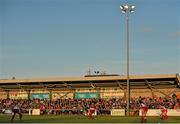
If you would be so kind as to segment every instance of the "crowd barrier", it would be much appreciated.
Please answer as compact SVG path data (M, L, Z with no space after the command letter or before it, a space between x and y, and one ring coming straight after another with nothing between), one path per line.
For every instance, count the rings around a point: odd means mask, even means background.
M168 111L167 115L170 116L180 116L180 109L168 109Z
M11 109L7 109L3 111L5 112L3 113L8 114L12 114L13 113Z
M110 112L111 113L107 115L116 116L123 116L127 115L125 113L125 109L111 109ZM161 112L161 110L159 109L148 109L147 116L160 116ZM180 109L167 109L167 115L170 116L180 116ZM26 111L27 115L29 112L29 115L41 115L41 113L40 109L30 109ZM2 109L0 113L8 114L12 114L12 111L9 109ZM101 115L103 114L99 113L99 111L95 111L94 115L93 113L94 116ZM142 115L142 111L140 109L139 111L139 115L138 114L136 115L132 115L134 116L140 116ZM67 113L66 113L64 114L69 114ZM85 113L84 113L85 115L87 114Z
M32 109L32 115L40 115L40 109Z
M112 109L111 112L111 116L125 116L125 109Z
M161 112L161 110L159 109L148 109L147 116L160 116ZM167 115L170 116L180 116L180 109L167 109ZM143 115L142 114L142 110L139 110L139 116Z

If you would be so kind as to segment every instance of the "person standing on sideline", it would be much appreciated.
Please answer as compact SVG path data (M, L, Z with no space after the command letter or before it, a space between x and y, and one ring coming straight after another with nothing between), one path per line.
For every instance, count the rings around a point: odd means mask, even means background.
M89 119L94 119L93 116L94 113L95 115L96 108L94 103L93 102L90 106L89 111L88 109L88 113Z
M168 111L164 106L160 106L161 111L160 118L163 120L168 119L167 113Z
M147 121L147 115L146 117L148 109L148 108L146 104L144 103L146 102L140 101L141 109L142 114L141 117L141 123L146 123Z
M11 117L11 121L12 123L16 114L19 114L19 118L21 122L22 118L22 114L21 109L21 104L20 103L16 103L12 110L13 114L12 119Z

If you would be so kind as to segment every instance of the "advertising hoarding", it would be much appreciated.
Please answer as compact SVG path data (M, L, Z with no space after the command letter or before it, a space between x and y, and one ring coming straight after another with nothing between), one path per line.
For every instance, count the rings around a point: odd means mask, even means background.
M125 116L125 109L112 109L111 112L111 116Z
M28 99L28 93L25 91L10 91L9 94L9 98L12 99Z
M89 92L91 93L87 93L81 92L82 93L78 92L80 93L75 93L75 98L78 99L91 98L99 98L99 93L95 92L93 93Z
M52 93L52 99L69 99L69 98L73 99L74 94L73 93L59 92L54 92L56 93Z
M147 116L160 116L161 112L161 110L159 109L148 109ZM167 115L170 116L180 116L180 109L167 109ZM142 115L142 111L140 109L139 113L140 117Z
M48 93L44 94L31 94L31 99L49 99L50 97Z

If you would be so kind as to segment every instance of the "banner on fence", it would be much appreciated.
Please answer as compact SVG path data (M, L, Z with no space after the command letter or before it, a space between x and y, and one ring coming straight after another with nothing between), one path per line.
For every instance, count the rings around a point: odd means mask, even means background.
M32 115L40 115L40 109L33 109L32 111Z
M85 99L89 98L87 99L92 98L99 98L99 93L95 92L91 93L92 92L84 92L86 93L82 92L79 92L75 93L75 98L78 99L83 99L87 98Z
M111 112L111 116L125 116L125 109L112 109Z
M168 111L167 115L170 116L180 116L180 109L168 109Z
M159 109L148 109L147 116L160 116L161 112L161 110ZM180 109L167 109L168 112L167 113L168 116L180 116ZM140 109L139 111L139 116L143 115L142 114L142 112Z
M8 114L12 114L13 113L11 109L7 109L3 111L5 112L3 113Z
M42 94L44 93L33 93L35 94L31 94L31 99L49 99L50 97L48 93Z
M147 116L160 116L161 112L161 110L159 109L148 109ZM142 114L142 110L139 110L139 116L143 115Z

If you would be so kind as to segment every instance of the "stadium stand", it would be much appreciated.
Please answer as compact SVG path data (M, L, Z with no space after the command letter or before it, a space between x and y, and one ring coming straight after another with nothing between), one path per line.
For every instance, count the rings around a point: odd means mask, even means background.
M33 109L40 109L42 114L81 114L87 110L91 103L95 104L97 108L97 114L110 114L112 109L126 109L126 76L112 75L114 76L91 76L81 77L59 78L35 79L17 79L17 78L9 80L0 80L0 112L2 113L9 108L11 108L16 100L22 104L23 111L27 113ZM131 90L131 100L130 107L133 114L138 114L140 106L139 100L145 100L148 108L153 109L157 109L161 105L165 106L170 109L172 109L179 104L180 95L179 84L179 75L144 75L142 76L130 76Z

